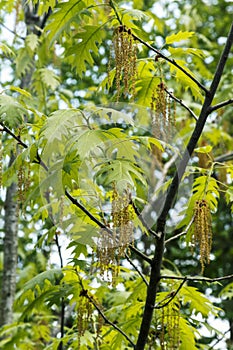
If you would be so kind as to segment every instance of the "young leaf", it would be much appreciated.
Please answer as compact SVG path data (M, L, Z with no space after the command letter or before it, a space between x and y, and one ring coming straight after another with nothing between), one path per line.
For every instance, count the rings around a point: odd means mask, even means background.
M166 37L166 44L171 44L175 42L179 42L183 40L186 40L193 36L196 33L194 32L184 31L180 31L176 34L173 34L169 36Z
M82 32L78 33L74 38L78 40L77 44L72 47L68 50L67 55L68 62L72 64L76 69L77 73L82 77L82 73L86 71L86 63L92 65L94 61L92 55L92 53L98 54L98 44L100 44L105 36L105 31L102 29L105 24L100 26L92 25L84 26Z
M61 33L66 30L69 31L71 22L77 20L81 11L87 6L83 0L70 0L66 2L61 2L57 3L57 6L54 12L51 16L50 18L50 22L48 24L45 29L46 32L49 32L47 38L49 41L51 46L58 38L59 38Z
M11 128L15 128L19 127L22 123L24 119L24 116L28 114L28 111L14 98L10 96L6 95L0 95L0 121L4 123Z

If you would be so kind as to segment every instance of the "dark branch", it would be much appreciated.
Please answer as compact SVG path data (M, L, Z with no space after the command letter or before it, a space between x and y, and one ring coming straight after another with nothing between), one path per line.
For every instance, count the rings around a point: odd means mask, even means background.
M159 235L154 231L150 228L148 226L143 217L139 211L135 204L132 200L131 198L130 203L132 206L137 216L141 222L148 232L149 233L156 238L159 238Z
M185 230L181 232L176 235L171 237L165 241L165 245L166 244L184 235L186 235L193 222L194 218L195 217L193 217Z
M202 84L191 74L187 71L181 66L173 59L171 59L165 55L159 50L153 47L149 44L134 34L132 34L133 38L138 41L151 50L156 53L159 58L162 58L177 68L181 71L188 77L201 89L207 94L209 92L207 88Z
M152 261L150 258L149 258L136 248L135 249L134 245L130 244L129 247L131 250L132 251L142 258L142 259L151 265Z
M183 99L178 99L178 98L174 96L174 94L167 89L165 88L166 93L174 100L177 102L189 112L192 117L196 120L198 119L194 112L181 100Z
M154 307L156 309L160 309L165 307L174 299L181 289L185 283L187 279L186 277L185 277L177 289L177 290L170 293L169 294L168 296ZM169 300L165 302L164 304L163 302L168 299ZM160 305L161 304L163 305Z
M229 99L229 100L224 101L220 103L210 107L210 113L212 113L212 112L217 110L221 108L231 104L233 103L233 99Z
M108 319L101 309L101 308L95 301L93 297L89 295L87 290L84 288L81 277L80 277L78 273L79 281L79 282L84 293L83 294L93 305L101 316L105 322L105 323L110 325L111 326L126 338L126 339L135 349L135 345L125 332L121 329L115 324Z
M206 277L188 276L184 277L180 276L160 276L160 279L166 279L183 280L189 281L200 282L206 282L211 283L218 282L226 280L233 279L233 274L229 275L221 277L211 278Z
M140 38L136 35L132 33L133 38L138 41L151 50L156 53L156 55L160 58L162 58L177 68L181 71L187 76L201 89L207 94L208 93L208 89L202 84L191 74L187 71L181 66L173 59L171 59L163 54L161 51L155 48ZM111 0L109 2L109 4L112 8L120 25L124 25L123 24L122 20L121 20L113 1Z
M232 323L232 326L226 331L225 331L221 337L217 339L215 343L210 347L209 346L209 350L213 350L216 349L216 345L224 339L227 333L231 332L233 325Z
M233 160L233 152L231 152L217 157L214 159L214 163L215 162L221 163Z
M25 37L23 37L18 34L14 31L7 27L4 23L0 22L1 27L2 26L11 33L13 34L17 37L23 40L25 40Z
M149 284L148 283L148 282L145 277L138 268L133 262L130 258L126 252L125 255L125 256L127 260L133 267L142 279L147 286L147 288Z
M67 190L65 190L65 193L68 199L76 206L81 210L95 223L101 228L108 232L108 233L112 234L112 230L99 220L92 214L79 202L74 198L71 196ZM130 243L129 248L138 255L144 260L151 264L151 259L150 259L145 255L138 250L131 244Z
M160 215L159 216L157 222L157 232L161 232L161 238L157 240L157 242L153 260L152 261L150 278L146 301L141 326L136 346L136 350L143 350L146 344L151 324L156 296L160 279L160 274L163 256L164 254L165 228L167 216L169 211L174 203L179 184L182 178L191 155L203 131L207 118L211 111L210 107L213 100L220 81L221 77L233 43L233 22L224 48L222 53L209 91L205 90L206 94L200 115L196 123L195 127L179 165L168 191L165 203Z
M24 148L26 148L24 149L28 148L27 144L26 144L21 140L19 136L15 135L12 131L1 122L0 121L0 125L1 125L3 129L2 130L6 132L15 139L18 143L19 144Z
M65 194L69 200L83 212L95 223L101 228L105 230L109 233L112 234L112 230L105 225L104 223L99 220L92 214L79 202L74 198L71 196L67 190L65 190Z

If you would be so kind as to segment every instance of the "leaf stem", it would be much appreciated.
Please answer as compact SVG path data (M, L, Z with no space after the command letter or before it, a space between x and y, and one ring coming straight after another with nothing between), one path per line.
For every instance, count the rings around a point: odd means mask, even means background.
M167 89L166 88L164 89L169 96L174 100L177 102L188 111L193 118L197 121L198 118L197 117L193 111L181 100L183 99L178 99L178 98L174 96L174 94Z

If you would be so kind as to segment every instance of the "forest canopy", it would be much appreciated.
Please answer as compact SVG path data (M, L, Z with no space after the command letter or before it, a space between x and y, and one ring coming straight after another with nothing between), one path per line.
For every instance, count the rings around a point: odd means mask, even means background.
M62 0L30 1L9 0L0 2L0 125L1 135L0 158L1 209L0 258L0 349L23 349L69 350L104 349L159 349L164 350L233 349L233 275L232 224L233 202L233 129L232 125L233 83L233 44L232 2L227 0L163 1Z

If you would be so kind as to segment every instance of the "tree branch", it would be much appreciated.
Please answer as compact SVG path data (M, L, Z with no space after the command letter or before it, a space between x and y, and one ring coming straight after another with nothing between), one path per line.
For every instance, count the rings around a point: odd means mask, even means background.
M105 323L110 325L111 326L117 331L124 336L129 343L130 343L133 348L135 348L135 345L125 332L114 323L109 320L103 312L100 307L95 301L93 297L89 295L87 290L85 289L83 285L82 280L78 274L80 284L83 292L83 296L85 296L93 305L101 316L105 322Z
M155 48L143 40L133 33L132 32L132 37L157 54L158 57L162 58L177 68L181 71L188 77L201 89L207 94L208 93L208 89L202 84L191 74L187 71L181 66L173 59L171 59L163 54L161 51ZM109 4L112 8L120 25L124 25L123 24L122 20L121 20L113 1L111 0L109 2Z
M211 283L218 282L226 280L233 279L233 274L229 275L221 277L211 278L206 277L188 276L184 277L180 276L168 276L164 275L160 276L160 279L166 279L183 280L189 281L200 282L206 282Z
M154 52L158 55L158 57L162 58L177 68L181 71L188 77L202 90L207 94L209 93L208 89L202 84L191 74L187 71L181 66L173 59L171 59L165 55L159 50L155 48L140 38L136 35L132 33L133 38L141 43L148 48Z
M150 228L148 226L142 215L139 211L132 199L131 199L129 204L131 204L137 216L141 222L148 232L149 233L156 238L159 238L159 235L154 231Z
M170 239L165 240L165 246L168 242L169 243L174 240L184 235L186 235L194 220L194 217L193 217L185 230L178 234L169 238Z
M192 117L196 120L198 119L194 112L181 100L183 99L177 99L179 98L175 97L173 93L171 92L166 88L164 89L169 96L174 100L177 102L189 112Z
M18 143L20 145L24 148L26 148L24 149L28 148L27 144L26 144L21 140L19 136L15 135L12 131L1 122L0 121L0 125L2 126L2 131L5 131L6 132L15 139Z
M152 264L152 260L149 258L144 254L136 248L133 246L135 245L129 244L129 247L131 250L132 251L135 253L145 261L151 265Z
M23 37L18 34L14 31L7 27L4 23L0 22L1 27L2 26L11 33L13 34L17 37L23 40L25 40L25 37Z
M221 337L217 339L215 343L210 347L209 346L209 350L212 350L217 349L215 348L217 344L223 340L227 333L231 332L231 330L233 326L233 325L226 331L225 331Z
M142 279L147 286L147 288L149 284L148 283L148 282L145 277L138 268L133 262L130 258L126 252L125 255L125 256L127 260L133 267Z
M206 93L205 99L198 119L193 132L187 146L171 184L169 188L163 209L157 220L157 232L161 232L161 238L157 240L157 242L153 260L152 261L150 278L146 301L141 326L136 346L136 350L143 350L146 344L151 324L156 296L160 279L161 266L164 252L165 230L167 215L173 204L178 190L180 181L182 178L191 155L201 135L208 117L211 111L210 107L216 92L227 60L233 43L233 22L225 45L222 53L209 91L205 89Z
M170 293L169 294L166 298L157 304L154 308L155 309L160 309L167 306L176 296L179 292L187 280L187 279L185 276L183 280L181 283L177 289L177 290ZM160 304L164 302L165 300L169 299L168 301L161 305Z
M70 201L81 210L95 223L101 228L105 230L109 233L112 234L112 230L105 225L104 223L99 220L92 214L77 200L71 196L67 190L65 190L65 194Z
M233 152L232 152L216 157L214 160L214 162L222 163L224 162L233 160Z
M212 113L212 112L217 110L228 105L233 103L233 99L229 99L229 100L224 101L215 105L210 107L210 113Z

